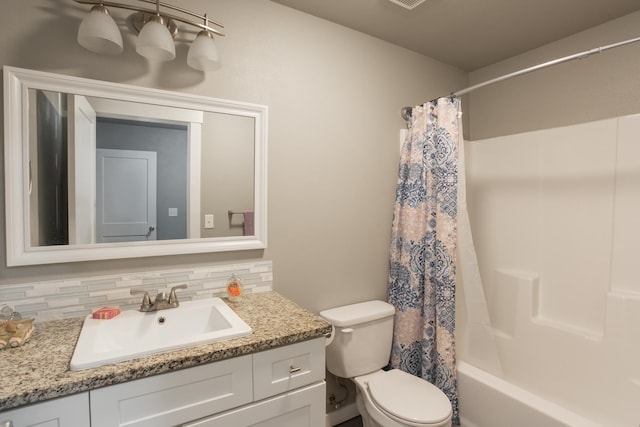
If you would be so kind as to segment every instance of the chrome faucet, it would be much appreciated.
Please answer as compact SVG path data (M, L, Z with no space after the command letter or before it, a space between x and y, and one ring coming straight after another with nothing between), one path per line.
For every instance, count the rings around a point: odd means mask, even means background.
M156 296L154 302L152 303L148 291L132 289L130 292L131 295L139 294L143 294L143 299L139 309L142 312L152 312L167 309L179 307L179 301L176 292L179 289L187 289L187 284L181 284L171 288L168 298L165 292L159 292Z

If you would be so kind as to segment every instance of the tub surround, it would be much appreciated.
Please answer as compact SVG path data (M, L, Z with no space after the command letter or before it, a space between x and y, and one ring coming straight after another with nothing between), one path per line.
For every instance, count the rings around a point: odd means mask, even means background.
M0 390L0 411L32 403L133 380L253 353L326 335L332 330L330 324L277 293L272 291L244 295L239 301L227 302L254 331L249 336L146 357L75 372L69 371L69 363L83 323L83 318L72 318L38 323L30 342L21 347L4 351L0 360L0 370L7 374L3 376L3 386Z
M469 207L480 265L489 316L504 380L601 425L610 427L637 426L640 419L640 364L640 343L637 326L640 322L640 265L637 260L640 249L640 200L637 195L640 184L640 114L477 141L469 144L468 183ZM465 312L461 312L457 346L459 359L489 372L487 344L465 326ZM476 303L475 296L466 294L467 305ZM495 397L495 406L504 407L502 398ZM482 393L486 402L492 394Z

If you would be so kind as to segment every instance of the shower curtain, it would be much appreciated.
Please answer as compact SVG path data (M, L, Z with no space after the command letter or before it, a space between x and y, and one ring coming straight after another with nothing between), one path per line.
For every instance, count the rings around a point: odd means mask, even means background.
M455 325L455 290L456 268L458 158L459 128L458 114L460 99L453 97L447 97L413 108L408 135L402 149L394 209L391 244L388 301L396 307L393 342L390 365L431 382L443 391L451 402L453 410L452 423L459 425L454 333Z

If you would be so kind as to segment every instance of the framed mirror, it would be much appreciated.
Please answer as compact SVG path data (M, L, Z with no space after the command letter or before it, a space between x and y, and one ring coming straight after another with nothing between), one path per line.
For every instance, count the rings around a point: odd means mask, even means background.
M5 191L7 265L11 266L267 248L267 106L259 105L9 67L4 67Z

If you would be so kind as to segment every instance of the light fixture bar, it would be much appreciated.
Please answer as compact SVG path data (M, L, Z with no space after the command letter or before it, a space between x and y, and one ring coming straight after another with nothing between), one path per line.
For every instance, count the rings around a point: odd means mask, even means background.
M208 18L206 14L202 15L195 13L191 11L178 6L173 5L160 2L158 3L153 0L137 0L142 2L154 4L159 4L159 6L171 9L203 20L207 18L210 22L219 27L224 28L224 25L209 18Z
M130 5L119 3L95 0L73 0L77 3L91 5L100 5L146 13L155 15L157 14L155 10L147 9ZM210 26L194 22L184 18L170 14L162 13L160 14L167 18L209 31L219 36L225 36L224 33ZM212 23L217 26L224 28L223 25L206 16L197 14L182 8L164 3L159 3L160 6L193 16ZM158 2L151 0L138 0L138 1L155 4Z

